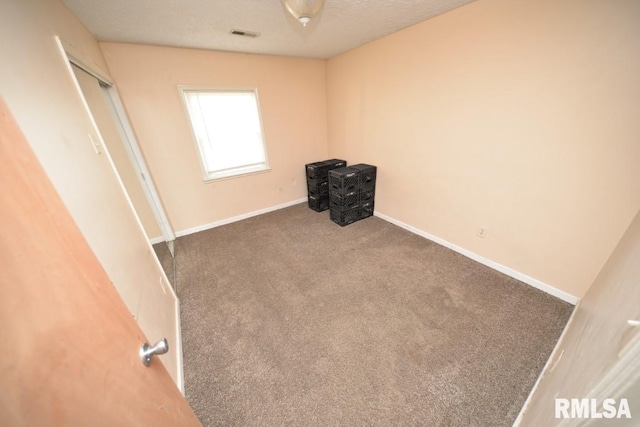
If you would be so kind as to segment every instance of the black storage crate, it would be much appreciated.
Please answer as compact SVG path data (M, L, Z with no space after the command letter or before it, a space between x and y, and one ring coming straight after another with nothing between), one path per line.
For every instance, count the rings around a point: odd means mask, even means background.
M349 167L359 170L360 182L359 184L362 191L375 189L375 185L377 173L377 167L372 165L364 164L357 164Z
M328 194L326 195L318 195L318 196L309 194L308 197L308 204L309 208L315 211L320 212L327 210L329 207L329 198Z
M361 163L347 168L346 161L339 159L332 159L319 162L310 163L305 165L305 174L307 182L309 208L319 213L330 208L330 219L341 226L345 226L362 219L372 216L374 212L374 205L377 170L376 166Z
M309 195L313 195L317 196L324 195L329 195L329 185L327 180L321 181L312 180L308 180L307 185Z
M347 162L345 160L339 159L331 159L324 162L328 165L329 170L338 168L345 167L347 166Z
M359 219L363 219L372 216L374 212L374 203L372 202L368 202L370 203L365 203L360 206L360 208Z
M366 203L370 203L374 201L375 194L375 190L361 190L359 194L359 200L361 205L365 204Z
M305 172L307 179L323 181L328 179L328 172L329 170L346 166L346 161L339 159L333 159L307 164L305 166Z
M339 159L331 159L318 162L310 163L305 165L305 174L307 182L308 196L308 201L309 207L313 210L320 212L329 208L329 193L328 172L333 169L346 166L346 161Z
M330 194L343 197L355 194L359 191L359 170L349 167L345 167L341 168L335 169L329 171L329 188Z
M359 207L359 195L356 193L348 196L342 197L335 195L330 195L330 208L336 210L343 211Z
M336 209L330 209L330 219L334 222L341 226L345 226L357 221L360 216L360 208L354 208L343 211L340 211Z
M305 165L305 176L309 179L316 179L321 178L323 174L327 171L325 161L316 162L310 163Z

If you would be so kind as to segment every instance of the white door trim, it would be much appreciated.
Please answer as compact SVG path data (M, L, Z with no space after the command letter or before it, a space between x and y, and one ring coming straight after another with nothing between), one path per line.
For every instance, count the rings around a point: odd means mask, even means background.
M127 116L112 78L105 72L88 64L74 47L56 36L56 42L67 60L97 79L105 92L106 97L117 127L135 172L165 241L173 241L176 237L173 231L152 179L136 138Z
M171 227L167 216L143 157L132 128L129 122L115 85L104 82L104 85L101 84L107 98L109 106L116 121L116 125L119 131L135 171L143 189L158 224L162 232L165 241L169 242L175 240L175 235Z

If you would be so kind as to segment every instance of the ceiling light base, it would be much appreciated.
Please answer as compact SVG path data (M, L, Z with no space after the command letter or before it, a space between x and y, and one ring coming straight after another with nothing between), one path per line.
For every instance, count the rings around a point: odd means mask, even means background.
M282 3L285 9L297 20L305 27L309 24L314 17L322 10L325 0L282 0Z

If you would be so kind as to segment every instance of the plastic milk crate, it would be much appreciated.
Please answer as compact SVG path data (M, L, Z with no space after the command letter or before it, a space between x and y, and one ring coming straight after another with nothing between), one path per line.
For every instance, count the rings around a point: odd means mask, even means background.
M362 205L366 203L370 203L374 201L375 194L375 190L361 190L359 193L359 199L360 205Z
M329 191L331 195L343 197L358 193L359 189L359 178L360 170L349 167L344 167L329 171Z
M328 171L332 169L343 167L347 165L346 161L339 159L333 159L307 164L305 166L305 173L308 180L312 180L323 181L328 179Z
M307 184L308 194L317 196L324 195L329 195L329 187L327 179L323 181L312 180L308 180Z
M323 161L311 163L305 165L305 174L307 182L308 198L309 208L316 211L320 212L329 208L329 195L328 172L333 169L346 166L346 161L339 159L332 159Z
M356 208L349 209L344 211L340 211L335 209L330 209L330 219L334 222L341 226L345 226L350 224L359 220L360 212L360 208L356 207Z
M360 208L359 219L363 219L372 216L374 212L374 202L369 202L361 205Z
M329 207L329 194L323 195L316 195L308 194L308 204L309 208L315 211L320 212L327 210Z
M359 207L359 193L355 193L350 195L343 197L335 195L330 195L330 208L336 210L343 211Z
M356 164L349 167L359 170L360 174L359 186L361 191L371 191L375 189L375 186L377 174L377 167L372 165L364 164Z

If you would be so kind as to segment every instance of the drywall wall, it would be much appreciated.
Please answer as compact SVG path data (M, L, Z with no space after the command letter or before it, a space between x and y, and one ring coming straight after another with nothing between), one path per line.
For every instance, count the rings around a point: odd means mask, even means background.
M327 95L329 155L378 165L376 211L577 297L582 298L640 206L640 122L637 118L640 102L640 3L634 0L570 0L566 1L480 0L404 30L327 61ZM480 226L487 230L484 239L476 236Z
M592 392L605 376L625 354L640 334L639 329L626 323L630 319L638 319L639 312L640 288L637 281L640 276L640 211L633 221L595 281L579 304L567 328L539 382L523 415L521 426L551 426L559 422L555 417L555 398L572 399L595 398ZM640 410L639 401L629 400L631 414L634 419ZM631 398L623 394L622 398ZM612 394L605 398L614 398Z
M168 289L169 285L160 267L106 154L96 154L92 141L100 141L74 83L69 64L61 54L54 36L59 35L89 66L105 72L106 66L97 42L68 9L59 0L7 0L0 4L0 59L0 92L57 191L131 313L150 340L157 340L164 336L169 340L172 351L162 359L175 381L179 381L179 366L174 294L162 290L159 281ZM137 349L132 349L132 355L137 355Z
M303 164L327 158L327 141L325 71L325 61L129 44L100 43L103 53L145 157L170 221L176 233L296 200L307 196ZM189 85L224 89L233 88L257 88L266 143L271 170L267 172L211 182L204 182L195 145L177 85Z

